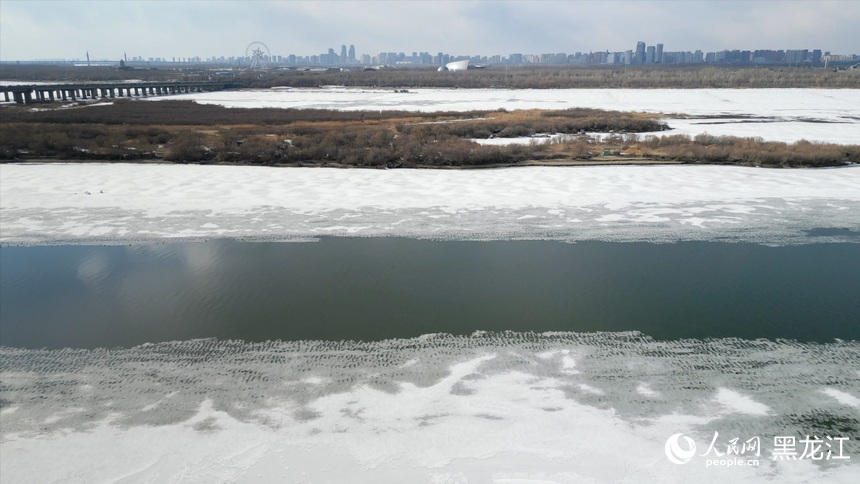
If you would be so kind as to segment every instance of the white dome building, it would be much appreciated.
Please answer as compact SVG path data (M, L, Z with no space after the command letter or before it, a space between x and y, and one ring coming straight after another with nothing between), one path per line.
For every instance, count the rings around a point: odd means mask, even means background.
M444 66L450 71L456 71L467 70L469 66L470 60L462 60L460 61L450 62Z

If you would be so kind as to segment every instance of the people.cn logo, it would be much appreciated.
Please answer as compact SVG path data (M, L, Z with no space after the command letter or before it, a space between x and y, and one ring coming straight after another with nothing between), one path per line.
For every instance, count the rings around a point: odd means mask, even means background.
M676 464L686 464L695 456L696 448L695 442L689 437L685 436L681 433L677 433L668 438L665 445L665 454L670 461ZM686 445L681 445L681 438Z

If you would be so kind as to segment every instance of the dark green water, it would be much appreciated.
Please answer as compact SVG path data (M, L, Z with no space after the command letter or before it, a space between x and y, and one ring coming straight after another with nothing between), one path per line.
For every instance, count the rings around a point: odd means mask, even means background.
M88 246L0 248L0 345L20 347L108 347L207 337L250 340L377 340L437 333L470 334L475 331L639 331L658 339L729 337L824 341L860 339L860 244L817 244L775 248L756 245L697 242L670 244L589 242L570 244L543 241L445 242L390 238L351 239L333 238L314 243L246 243L223 240L205 243L99 247Z

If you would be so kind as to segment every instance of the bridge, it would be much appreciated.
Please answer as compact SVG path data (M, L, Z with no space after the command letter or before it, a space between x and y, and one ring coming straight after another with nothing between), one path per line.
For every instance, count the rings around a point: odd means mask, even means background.
M118 82L110 83L58 84L4 85L0 86L5 102L9 103L13 101L18 104L29 104L62 101L88 100L122 97L130 98L135 97L163 96L175 94L221 90L230 86L223 82L149 82L127 83Z

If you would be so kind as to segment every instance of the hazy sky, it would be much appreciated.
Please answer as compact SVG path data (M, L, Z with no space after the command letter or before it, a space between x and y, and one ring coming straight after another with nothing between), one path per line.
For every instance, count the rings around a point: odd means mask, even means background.
M719 0L715 1L675 0L532 1L528 0L423 1L419 0L360 1L142 0L0 0L0 60L83 59L88 51L94 60L133 57L243 56L250 41L263 41L274 55L314 55L354 43L358 55L383 52L441 51L454 55L575 52L632 50L639 39L650 45L663 42L666 50L781 49L820 49L843 54L860 53L860 0Z

